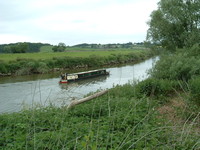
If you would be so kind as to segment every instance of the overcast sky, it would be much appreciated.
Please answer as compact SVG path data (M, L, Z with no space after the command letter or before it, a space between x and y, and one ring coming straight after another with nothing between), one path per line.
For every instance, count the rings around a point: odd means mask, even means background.
M98 43L103 44L112 43L143 42L146 37L146 32L148 28L147 22L152 11L157 9L157 4L159 0L0 0L0 44L4 44L20 42L38 42L54 44L54 45L62 42L68 45L73 45L83 43Z

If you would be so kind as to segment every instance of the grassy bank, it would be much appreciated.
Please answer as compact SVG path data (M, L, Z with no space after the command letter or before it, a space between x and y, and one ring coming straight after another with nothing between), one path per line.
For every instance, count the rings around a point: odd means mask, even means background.
M46 73L53 70L55 68L61 68L65 69L70 68L68 69L75 68L101 67L107 65L118 64L130 62L137 62L143 60L152 56L156 54L150 50L136 50L132 51L128 50L124 50L122 51L118 50L116 51L89 51L73 52L69 52L47 53L37 53L15 54L1 54L0 62L1 60L0 69L0 73L6 74L9 73L17 75L21 75L37 73Z
M79 57L86 58L92 55L97 55L103 57L107 57L111 55L126 55L131 53L135 53L137 55L143 52L145 53L145 51L139 50L129 50L125 49L127 50L117 50L93 51L86 51L80 50L82 51L59 52L53 52L35 53L26 53L8 54L1 54L1 56L0 61L5 62L15 61L17 60L24 59L41 60L41 59L45 60L57 58L64 57L81 58Z
M0 115L0 129L1 133L0 140L0 149L50 149L54 150L67 149L118 149L122 150L127 149L193 149L200 148L199 142L200 134L197 134L198 128L196 127L197 119L195 121L196 115L188 117L183 116L186 112L186 110L179 106L175 107L174 105L170 107L169 102L160 103L160 99L156 96L161 95L155 92L149 97L144 90L147 80L138 85L128 84L123 86L119 86L112 89L105 95L83 104L77 106L69 110L68 111L64 105L62 108L58 108L51 106L44 108L40 107L32 110L27 110L17 113ZM165 114L166 105L175 111L170 113L177 117L169 118L170 114L167 110ZM168 93L170 89L161 89L167 93ZM184 101L184 108L186 107L186 102ZM166 85L167 82L163 82L162 84ZM173 83L171 86L177 85ZM172 97L168 97L169 101ZM187 111L189 115L189 108Z

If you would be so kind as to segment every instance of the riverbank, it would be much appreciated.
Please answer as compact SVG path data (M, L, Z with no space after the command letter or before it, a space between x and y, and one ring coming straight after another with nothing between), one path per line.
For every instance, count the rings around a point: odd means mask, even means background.
M189 119L183 115L190 113L189 106L182 98L175 94L172 96L165 96L171 93L170 88L165 88L167 85L173 87L178 86L178 82L158 81L157 80L156 85L161 85L161 89L166 95L163 95L156 90L151 95L145 94L149 90L143 91L147 84L152 86L151 80L146 80L137 85L133 84L127 84L122 86L118 86L112 89L105 95L69 109L65 106L59 108L52 105L48 107L37 106L37 108L30 110L25 110L18 113L6 114L0 115L0 127L1 133L0 144L0 148L5 149L23 149L27 148L32 149L53 149L57 150L62 149L145 149L198 149L200 145L199 145L198 141L200 137L198 125L196 126L197 120L186 120ZM199 115L191 117L195 119ZM164 103L162 98L166 98Z
M83 68L100 67L119 64L123 64L133 62L138 62L146 59L151 57L155 55L155 51L149 50L131 50L133 51L127 50L128 51L123 50L125 51L102 51L86 52L88 51L80 52L74 52L52 53L44 53L22 54L12 54L12 56L8 57L8 54L2 54L4 59L1 59L0 70L0 75L4 76L9 75L22 75L39 74L57 71L60 71L64 69L76 69Z

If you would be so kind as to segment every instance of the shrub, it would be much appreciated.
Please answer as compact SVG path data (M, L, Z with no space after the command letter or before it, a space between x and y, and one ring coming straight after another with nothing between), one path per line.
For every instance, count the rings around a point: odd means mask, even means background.
M20 69L21 66L20 66L19 62L13 61L14 62L10 62L8 65L8 69L11 73L15 73L16 71L16 70Z
M40 73L46 73L50 70L46 63L44 62L39 62L39 67L37 68L37 72Z
M163 79L161 80L152 78L148 78L150 79L147 79L138 83L135 87L135 92L137 97L141 97L145 95L146 96L153 96L157 97L164 96L168 96L174 94L175 90L173 89L179 90L180 88L179 83L177 81L163 80Z
M2 62L0 64L0 73L8 73L6 64Z
M200 73L200 70L198 66L200 64L199 60L194 57L183 56L185 55L183 54L179 54L181 55L176 55L170 56L172 55L161 57L161 58L156 64L150 72L151 76L155 78L162 79L181 80L188 81L193 75L198 74Z
M189 81L190 95L191 100L198 104L199 106L200 104L200 77L199 76L192 79Z

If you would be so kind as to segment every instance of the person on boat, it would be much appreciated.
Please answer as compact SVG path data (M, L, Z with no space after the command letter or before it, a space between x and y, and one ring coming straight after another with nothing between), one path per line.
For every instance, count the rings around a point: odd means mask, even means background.
M65 76L66 74L61 73L61 79L64 80L65 80Z
M65 73L63 74L62 72L61 75L61 79L63 80L67 80L67 75L69 74Z
M69 74L65 73L64 76L64 80L67 80L67 75Z

